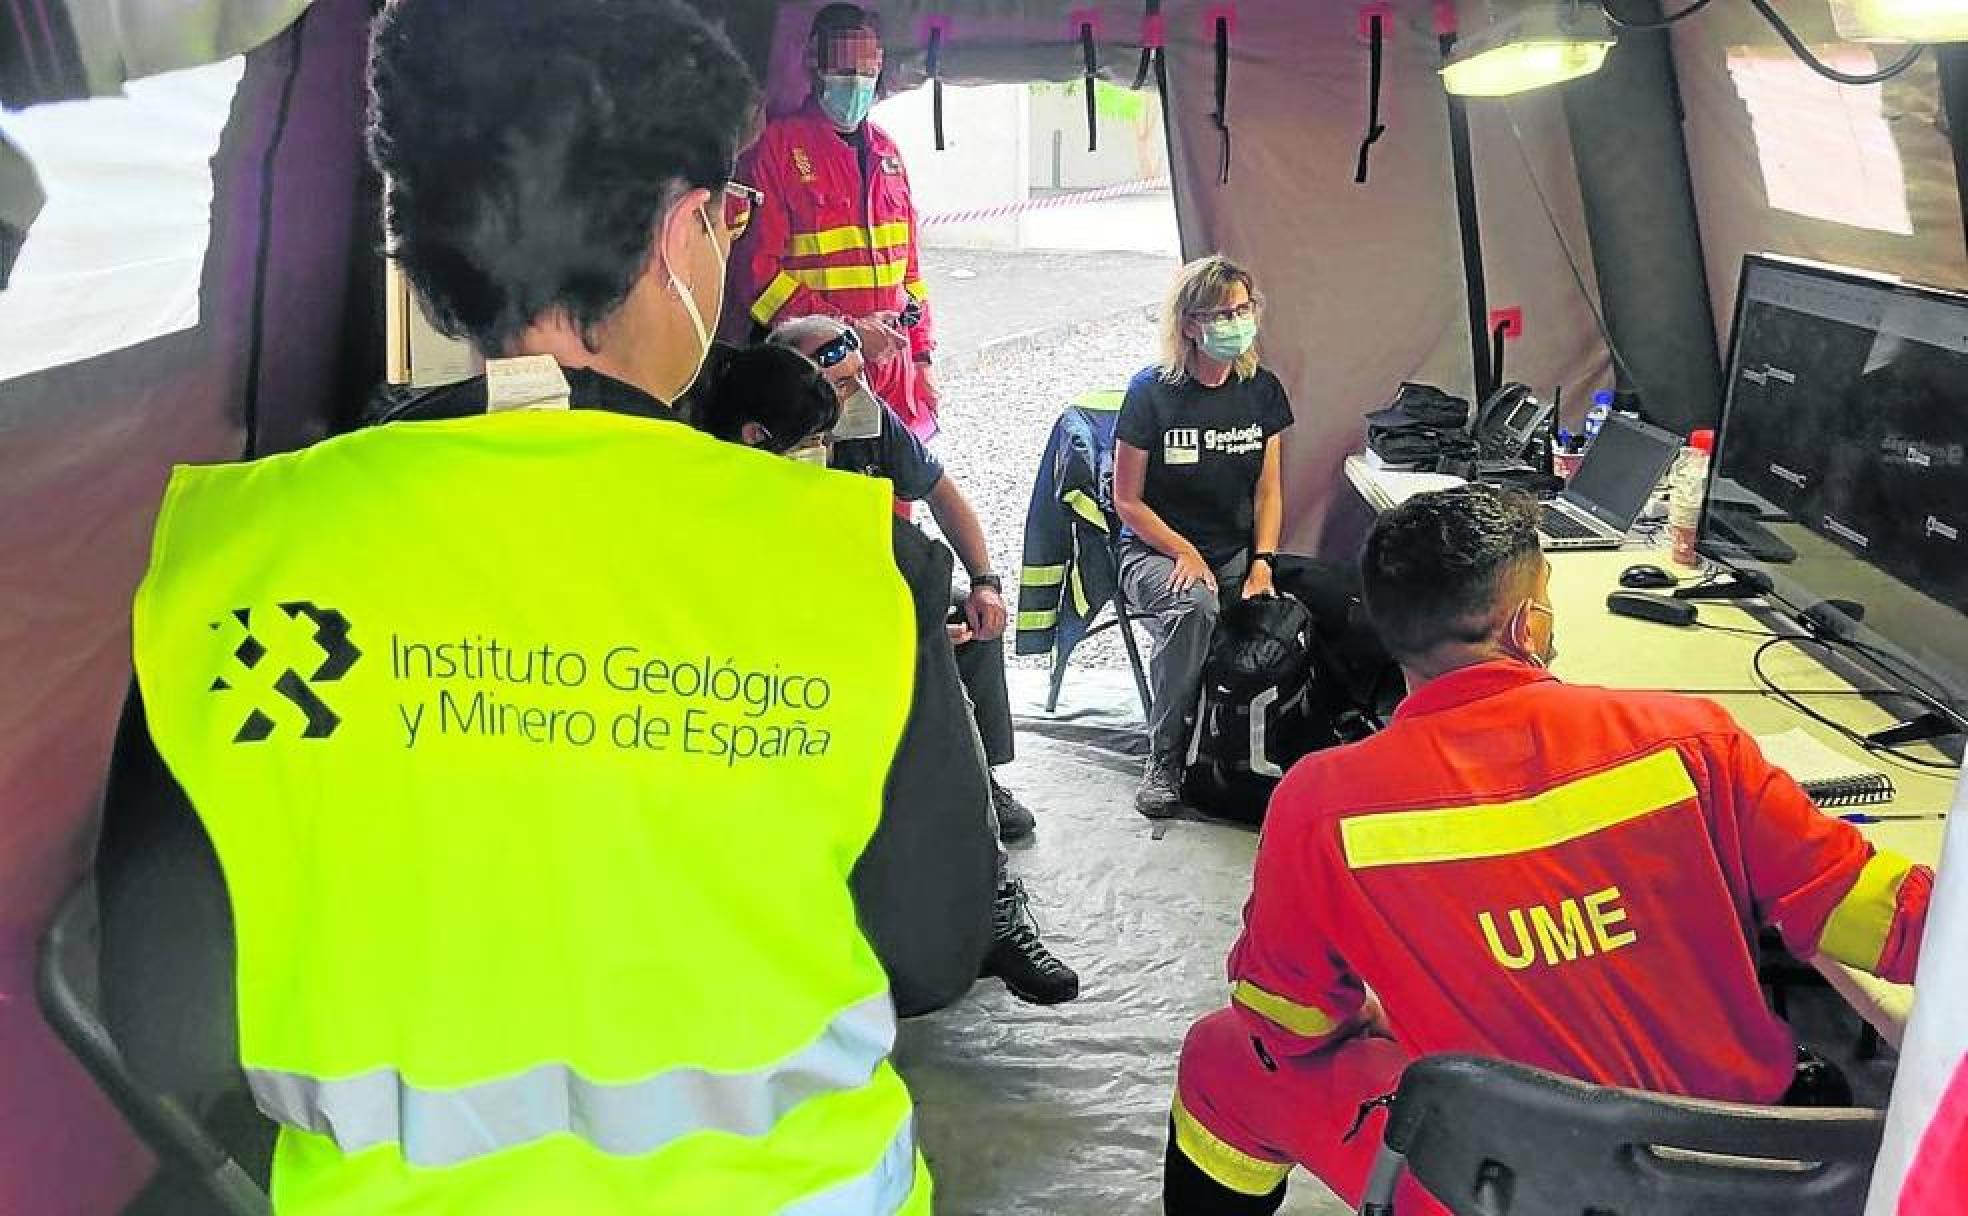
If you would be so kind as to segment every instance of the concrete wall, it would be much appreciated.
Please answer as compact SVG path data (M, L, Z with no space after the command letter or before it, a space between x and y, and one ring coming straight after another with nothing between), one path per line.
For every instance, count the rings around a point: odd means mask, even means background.
M1030 153L1030 180L1034 191L1091 189L1167 175L1166 151L1159 100L1153 91L1100 90L1105 108L1098 118L1099 149L1089 152L1083 85L1032 85Z
M1025 201L1030 191L1029 157L1030 99L1025 85L998 85L974 88L945 87L944 96L946 150L934 151L931 92L927 86L883 100L873 111L874 120L892 134L905 154L917 211L922 217ZM927 246L1011 251L1022 247L1022 218L1015 215L981 222L928 227L922 240Z

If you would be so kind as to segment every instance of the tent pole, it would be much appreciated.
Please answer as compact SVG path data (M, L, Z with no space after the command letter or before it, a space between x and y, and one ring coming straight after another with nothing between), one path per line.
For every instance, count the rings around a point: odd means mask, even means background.
M1451 149L1467 302L1473 384L1478 405L1494 391L1486 285L1466 101L1456 94L1447 94ZM1445 62L1457 41L1454 31L1439 34L1440 53Z

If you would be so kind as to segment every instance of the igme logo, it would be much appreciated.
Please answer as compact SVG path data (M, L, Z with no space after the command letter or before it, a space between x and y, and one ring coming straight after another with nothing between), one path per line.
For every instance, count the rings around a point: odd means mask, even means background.
M244 634L230 654L247 675L220 676L211 683L211 693L251 695L248 712L233 738L234 743L260 743L273 736L278 726L264 698L270 692L300 712L304 720L299 736L305 739L329 739L343 721L314 687L340 681L363 655L350 639L351 625L344 613L305 601L279 603L276 613L262 613L256 630L254 609L239 608L209 626L215 631L226 628L228 620L235 622ZM312 635L304 643L288 622L311 625ZM288 651L297 646L311 649L311 653L274 655L274 650ZM263 641L261 630L272 636Z

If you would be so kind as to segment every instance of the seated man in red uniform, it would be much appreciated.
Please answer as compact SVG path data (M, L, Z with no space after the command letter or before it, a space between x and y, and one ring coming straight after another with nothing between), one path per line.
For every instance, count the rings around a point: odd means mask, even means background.
M1364 1102L1394 1090L1405 1063L1422 1054L1465 1052L1516 1060L1594 1082L1746 1103L1780 1103L1791 1086L1797 1055L1788 1029L1766 1007L1756 977L1758 927L1773 924L1799 958L1822 953L1897 982L1913 978L1933 874L1869 845L1854 827L1820 811L1719 706L1683 696L1566 685L1549 674L1554 625L1532 503L1481 486L1416 496L1377 522L1361 560L1367 606L1411 689L1388 729L1367 741L1315 754L1291 771L1271 802L1241 936L1231 955L1232 1004L1191 1028L1180 1064L1163 1192L1171 1216L1276 1213L1292 1165L1303 1165L1351 1204L1359 1202L1384 1119L1372 1116L1349 1138ZM1409 1179L1398 1212L1439 1211Z

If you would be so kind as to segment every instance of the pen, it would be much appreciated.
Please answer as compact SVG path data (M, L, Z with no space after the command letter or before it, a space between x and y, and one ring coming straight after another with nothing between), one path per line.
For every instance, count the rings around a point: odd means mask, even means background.
M1948 812L1869 813L1863 812L1841 813L1839 818L1846 822L1856 824L1875 824L1892 821L1932 821L1945 820Z

